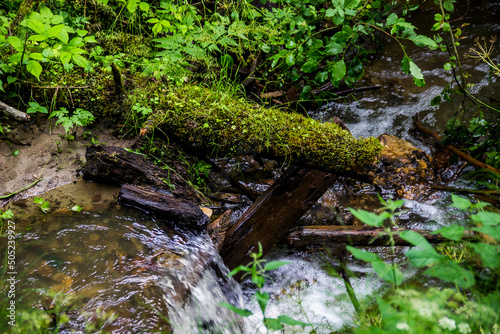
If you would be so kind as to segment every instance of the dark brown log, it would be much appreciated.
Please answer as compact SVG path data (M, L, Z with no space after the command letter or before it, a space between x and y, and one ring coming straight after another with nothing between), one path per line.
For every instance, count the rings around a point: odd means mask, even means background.
M290 166L286 172L251 206L229 230L224 240L220 253L227 266L232 269L241 264L246 264L250 261L249 253L257 251L258 242L262 244L264 253L269 251L284 237L299 218L312 207L315 202L330 188L338 177L334 174L294 166Z
M224 241L225 236L227 232L230 227L232 210L228 210L221 215L218 219L210 223L207 227L207 232L211 238L216 247L220 250Z
M173 195L166 193L161 193L151 187L146 187L130 185L123 185L120 190L119 195L119 199L122 204L141 209L154 214L159 221L175 226L182 226L199 229L204 229L209 222L209 219L195 203L184 199L174 197Z
M383 229L375 229L370 227L360 226L305 226L296 229L289 234L286 238L286 243L291 246L297 248L304 248L310 246L328 247L329 248L338 247L345 244L353 246L387 246L389 241L389 237L384 235ZM439 234L437 235L432 234L431 231L419 230L413 230L420 234L431 243L438 243L450 241ZM395 243L396 246L412 246L406 241L399 237L398 233L408 229L398 228L393 230ZM467 232L464 236L464 240L475 236L472 232Z
M202 195L190 186L180 177L174 172L163 169L149 161L144 156L130 152L122 148L110 146L98 146L94 145L87 148L86 155L86 162L83 177L88 180L119 185L127 184L150 185L156 188L164 189L178 197L188 198L194 200L203 201Z

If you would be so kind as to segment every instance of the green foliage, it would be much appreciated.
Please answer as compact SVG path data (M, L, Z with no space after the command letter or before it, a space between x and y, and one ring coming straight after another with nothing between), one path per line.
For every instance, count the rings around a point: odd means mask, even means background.
M5 229L4 225L4 221L10 219L15 215L13 213L11 209L4 211L0 210L0 236L3 236L5 231L3 230Z
M44 200L43 198L39 197L35 197L33 201L33 203L37 204L37 205L43 213L48 213L50 210L50 202Z
M29 113L37 113L48 114L48 112L47 108L40 106L38 103L34 102L29 102L30 107L28 108L26 112Z
M233 276L239 273L243 273L242 278L249 276L251 277L251 281L256 285L257 289L255 296L263 317L263 323L268 330L283 330L285 325L306 327L310 324L295 320L290 317L285 315L281 315L276 318L266 318L266 309L270 299L269 293L262 291L262 289L268 276L266 272L274 270L290 263L283 261L274 261L268 262L262 258L263 254L262 246L259 242L258 246L259 248L257 253L251 253L252 261L247 265L241 265L232 270L227 276ZM240 316L247 317L253 314L252 312L246 309L241 309L227 303L220 303L220 306L227 308L231 310Z
M80 126L82 127L87 126L93 122L95 118L89 111L78 108L74 111L72 115L70 115L70 111L63 107L54 111L50 114L49 118L55 117L57 118L56 125L61 124L65 130L66 134L69 134L71 130L75 127Z
M376 315L371 315L362 320L355 333L391 333L402 331L417 333L465 333L496 332L500 318L498 314L500 291L497 283L500 275L500 212L484 211L488 205L480 202L474 204L465 198L452 195L453 206L470 214L470 220L443 228L434 232L450 240L450 245L435 247L419 234L413 231L406 231L399 233L400 237L415 246L404 253L412 266L424 269L423 275L433 277L445 283L454 285L455 289L444 289L430 288L424 291L418 291L410 287L403 286L399 289L391 291L383 298L377 297L378 312L382 322L373 321ZM376 254L348 247L355 257L371 263L380 278L395 285L395 280L385 271L381 271L372 264L382 262ZM371 220L370 226L381 226L381 215L369 215L364 212L354 211L357 217L365 222ZM466 227L478 233L478 238L463 240Z

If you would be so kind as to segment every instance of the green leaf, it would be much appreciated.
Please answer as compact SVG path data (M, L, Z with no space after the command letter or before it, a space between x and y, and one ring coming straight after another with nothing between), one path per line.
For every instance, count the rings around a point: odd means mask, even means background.
M28 56L32 59L39 60L43 60L44 58L44 56L40 53L35 52L33 53L32 53Z
M440 234L445 238L456 241L460 241L464 235L465 231L465 227L457 225L451 225L453 226L445 227L441 228L431 233L434 234Z
M396 22L398 18L397 14L393 13L389 15L386 21L386 26L391 26Z
M10 210L7 210L1 214L1 218L4 219L10 219L15 216L14 215L12 211L12 210L8 209Z
M266 45L268 44L263 43L261 46L261 50L265 53L269 53L271 50L270 46Z
M477 228L473 228L473 230L487 235L496 239L500 241L500 227L498 226L484 226Z
M136 10L139 4L139 0L129 0L127 5L127 9L130 13L134 13Z
M35 34L37 35L32 35L27 39L30 41L43 41L47 39L47 36L43 35L41 35Z
M309 324L301 321L296 320L288 316L284 315L281 315L276 318L281 322L281 323L293 326L300 326L304 328L304 327L309 326Z
M40 14L45 18L49 19L53 17L53 14L49 8L45 6L41 6L40 9Z
M67 44L69 40L69 36L67 31L64 29L61 29L61 30L57 36L56 35L57 39L58 39L65 44ZM64 26L62 27L64 28Z
M23 51L24 47L24 45L22 41L16 36L9 36L7 39L7 41L16 51L21 52Z
M302 71L305 73L312 73L316 71L317 67L317 62L314 60L311 59L302 65L301 70Z
M330 74L326 71L321 71L323 72L318 72L315 77L315 80L321 83L325 82L328 78L328 74Z
M353 255L356 258L366 262L370 262L379 261L380 259L378 255L374 253L358 249L351 246L346 246L347 248Z
M433 39L423 35L418 35L408 38L415 44L420 47L424 47L426 46L433 50L437 48L438 47L436 43Z
M371 226L377 227L382 226L382 225L386 219L390 217L390 214L387 212L382 212L381 214L377 214L366 211L361 209L357 210L350 208L349 209L350 211L353 215L364 223Z
M86 68L90 66L90 64L87 59L80 55L77 54L73 54L71 58L73 62L77 65L81 67Z
M329 65L328 70L331 76L332 83L336 84L337 83L345 77L346 73L346 67L345 63L343 59L341 59L330 66Z
M75 205L69 210L76 212L81 212L82 209L81 206L77 205Z
M439 254L432 248L430 249L412 248L405 253L405 255L409 260L412 265L418 268L435 264L439 263L443 261L444 257L443 255Z
M445 281L454 283L463 288L469 288L475 284L474 274L467 270L460 267L457 263L450 260L443 263L437 264L427 269L424 274L431 276L436 277Z
M16 150L12 152L11 155L15 157L16 156L18 156L20 151L18 150Z
M139 6L140 10L144 12L148 12L150 7L148 3L146 2L140 2Z
M244 271L245 272L249 272L250 270L251 269L246 266L242 265L240 265L238 266L232 270L231 271L231 272L226 276L231 277L235 275L240 272Z
M264 318L264 323L267 329L274 330L281 330L283 326L279 320L275 318Z
M483 243L479 243L475 244L470 245L475 251L477 253L481 256L481 260L484 266L494 270L500 266L500 246L496 245L491 245Z
M270 298L270 297L269 293L265 292L263 293L264 292L257 291L255 294L257 301L263 314L265 314L265 311Z
M38 204L42 204L44 201L44 199L40 197L36 197L33 199L33 203Z
M290 264L290 262L284 261L272 261L265 263L264 267L266 271L269 271L274 270L283 266Z
M288 66L293 66L295 63L295 57L293 52L291 53L287 56L286 55L285 61Z
M397 268L390 265L381 260L371 262L373 268L379 277L383 280L391 283L397 286L401 285L403 281L403 275L401 271Z
M500 224L500 214L493 212L485 211L483 211L471 216L472 220L476 222L476 223L480 223L487 226L494 226Z
M225 302L221 302L220 304L219 302L219 306L226 308L232 311L241 316L246 317L247 317L253 314L252 312L246 309L241 309L234 306L230 304Z
M28 19L28 27L34 31L38 34L44 34L45 32L45 26L43 22L39 20L35 19Z
M414 231L408 230L400 233L399 234L400 237L413 245L417 246L422 249L430 249L434 250L433 246L421 235Z
M65 20L64 19L61 15L54 15L51 19L51 21L50 19L52 25L56 25L61 23Z
M402 71L406 74L410 74L410 63L412 62L411 58L405 55L403 58L401 65Z
M86 36L88 37L84 37L84 42L87 43L98 43L94 36Z
M467 199L456 195L452 195L452 199L453 203L451 206L462 210L468 210L472 205L472 203Z
M330 43L325 46L325 50L326 54L331 55L335 55L339 54L343 52L343 48L342 45L333 41L330 42Z
M421 72L421 69L412 61L410 61L410 72L413 77L418 80L423 80L424 78Z
M26 66L27 71L31 73L33 75L39 80L41 79L39 77L42 72L42 67L38 61L34 60L30 60Z

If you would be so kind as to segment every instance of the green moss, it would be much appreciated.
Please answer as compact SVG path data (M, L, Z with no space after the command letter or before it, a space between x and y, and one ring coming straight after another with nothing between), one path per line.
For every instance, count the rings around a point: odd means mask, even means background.
M332 171L348 171L373 162L381 151L382 147L376 138L356 139L351 134L334 123L322 123L298 114L288 113L275 109L266 109L220 92L213 91L197 86L185 85L174 90L163 96L159 105L163 108L156 112L146 123L149 128L159 127L168 134L172 134L184 144L188 143L214 155L224 156L255 152L294 162L313 166Z

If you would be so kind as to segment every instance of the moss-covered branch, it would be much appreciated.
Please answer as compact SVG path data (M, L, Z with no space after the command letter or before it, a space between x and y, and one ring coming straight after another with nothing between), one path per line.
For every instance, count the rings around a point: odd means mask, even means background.
M350 133L334 123L322 123L298 114L288 113L275 109L266 109L220 92L213 91L197 86L186 85L168 93L162 98L161 107L143 126L142 133L158 128L170 135L174 136L184 144L188 144L216 156L233 155L254 152L299 164L342 173L356 169L375 160L382 148L377 138L356 139Z

